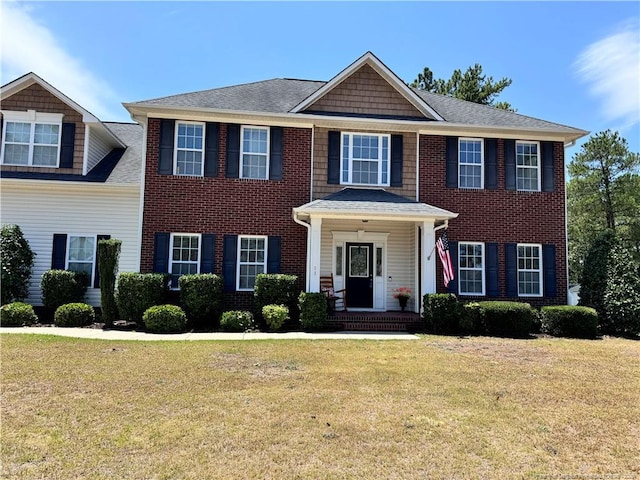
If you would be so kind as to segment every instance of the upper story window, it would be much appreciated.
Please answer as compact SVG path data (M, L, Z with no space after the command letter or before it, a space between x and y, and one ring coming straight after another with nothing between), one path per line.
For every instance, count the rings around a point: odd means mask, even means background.
M460 242L458 247L459 251L458 259L459 265L459 293L462 295L485 295L485 273L484 250L484 244L480 243Z
M269 128L265 127L243 126L241 136L241 157L240 174L241 178L258 179L268 179L269 165Z
M458 151L459 159L459 188L483 189L483 166L484 156L482 139L466 138L460 138Z
M2 136L2 164L7 165L50 167L58 167L60 154L62 114L40 113L31 110L26 112L3 111L4 125Z
M537 244L517 244L517 264L518 286L518 296L542 296L542 272L541 245Z
M171 233L170 253L169 272L171 276L171 289L178 289L178 280L181 275L199 273L200 259L200 234Z
M267 237L263 236L239 236L238 240L239 242L237 268L237 290L253 290L255 285L256 275L267 272Z
M178 175L203 176L204 172L204 124L192 122L177 122L176 135L176 145L174 163L174 173Z
M517 190L526 191L540 191L540 146L539 142L516 141L516 186Z
M377 135L350 133L342 133L341 175L341 183L344 184L388 186L390 177L390 135Z
M93 276L96 253L96 235L85 236L69 235L67 239L68 244L67 249L66 269L77 272L85 272L93 285Z

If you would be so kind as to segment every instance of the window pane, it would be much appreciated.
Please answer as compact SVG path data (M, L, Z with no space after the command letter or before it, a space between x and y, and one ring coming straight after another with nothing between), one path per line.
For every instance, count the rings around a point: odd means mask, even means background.
M41 146L35 145L33 153L33 165L46 166L57 166L58 154L58 146Z
M43 124L35 124L34 141L35 144L58 145L59 131L59 125Z
M28 145L5 144L4 156L3 163L7 164L18 165L27 165L29 160L29 149Z
M382 248L376 248L376 276L378 277L382 276L383 272L383 267Z
M369 273L369 248L364 246L351 246L349 249L349 276L354 277L368 277Z
M14 143L30 143L31 123L6 122L6 128L5 141Z
M170 272L171 274L171 288L179 288L178 280L181 275L198 273L199 259L199 241L200 239L198 235L174 235L172 238L172 246Z
M343 273L343 247L341 246L336 246L336 275L340 277Z

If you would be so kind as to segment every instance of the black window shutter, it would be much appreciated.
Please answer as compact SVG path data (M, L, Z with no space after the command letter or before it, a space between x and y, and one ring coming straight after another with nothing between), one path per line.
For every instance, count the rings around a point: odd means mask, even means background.
M268 236L267 269L267 273L280 273L281 265L281 236Z
M391 174L390 185L393 187L402 187L403 181L403 135L391 135Z
M236 124L227 124L226 163L226 178L239 178L240 156L240 125Z
M545 141L541 142L542 172L542 191L547 192L553 192L555 187L554 182L554 146L553 142Z
M59 168L73 168L75 136L75 130L76 126L75 123L62 123L61 146Z
M93 288L100 288L100 282L99 261L98 248L100 240L107 240L111 238L111 235L97 235L96 252L96 259L94 269L94 281Z
M223 243L223 283L225 291L236 291L236 273L237 247L238 239L237 235L225 235Z
M175 120L165 119L160 120L160 140L158 166L158 174L163 175L169 175L173 174L174 139L175 131Z
M270 148L269 171L269 179L274 180L282 180L283 172L283 127L270 127Z
M217 177L218 175L219 136L219 123L208 122L206 123L205 144L204 167L204 177Z
M505 263L506 285L506 297L517 297L518 295L517 261L517 244L505 244Z
M203 234L201 238L202 245L201 246L201 250L200 273L213 273L215 265L215 234Z
M504 147L505 169L505 189L510 190L516 190L516 163L515 140L504 140Z
M542 247L544 278L543 276L544 294L545 297L556 297L557 295L556 261L556 249L555 245L547 244Z
M51 268L64 270L66 267L66 258L67 236L66 234L53 234L53 242L52 257Z
M153 272L158 273L168 273L169 269L169 259L170 237L170 233L156 233L154 237L154 249Z
M495 297L499 296L498 255L498 243L485 243L486 255L486 294L490 297Z
M497 139L484 139L484 160L485 164L484 167L485 171L484 186L485 189L497 189Z
M454 274L454 278L450 282L448 286L448 292L458 295L458 273L459 269L458 260L458 242L454 241L449 241L449 252L453 269Z
M328 131L328 161L327 184L340 184L340 166L341 136L339 131Z
M458 188L458 137L449 137L446 138L446 187L451 188Z

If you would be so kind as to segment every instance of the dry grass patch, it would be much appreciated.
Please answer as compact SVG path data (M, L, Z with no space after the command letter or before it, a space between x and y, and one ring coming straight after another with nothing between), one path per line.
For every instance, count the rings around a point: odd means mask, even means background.
M571 474L576 478L635 478L640 476L640 343L618 339L595 341L553 339L517 340L425 336L416 342L370 341L127 342L92 341L33 335L3 335L2 340L2 478L92 479L311 478L548 478Z

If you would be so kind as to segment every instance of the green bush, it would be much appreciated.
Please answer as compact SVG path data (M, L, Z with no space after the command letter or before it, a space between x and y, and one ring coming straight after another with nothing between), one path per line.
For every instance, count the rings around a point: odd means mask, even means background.
M220 325L221 330L227 332L244 332L255 328L255 324L253 314L248 311L227 311L222 314Z
M213 274L192 274L188 275L183 275L179 277L180 298L183 308L192 327L198 329L215 330L218 326L218 320L222 307L223 284L220 276Z
M275 331L282 327L282 326L289 317L289 310L287 306L283 305L267 305L262 308L262 315L266 323L271 330Z
M604 294L603 303L610 331L618 334L636 336L640 335L640 276L638 268L629 251L620 244L615 244L609 253L607 279Z
M522 338L527 337L530 333L533 321L534 311L530 305L526 303L503 301L484 301L479 303L480 307L483 311L484 327L486 334L494 336Z
M38 318L34 311L33 307L31 305L21 302L12 302L14 303L7 304L0 307L0 326L6 327L7 326L17 326L30 325L38 322Z
M153 306L147 309L143 315L143 319L146 330L151 333L179 333L185 330L187 318L185 313L179 306L166 304Z
M102 321L110 327L117 318L117 307L115 299L115 287L122 241L115 239L103 239L98 241L97 251L100 280Z
M91 324L95 321L95 316L94 307L85 303L77 302L75 303L68 303L57 308L54 315L54 322L57 327L79 327Z
M478 302L470 302L463 304L463 314L460 319L460 324L461 330L465 333L474 333L481 334L485 332L484 311Z
M20 228L18 225L3 225L0 234L0 262L1 266L0 283L0 304L4 304L10 302L24 300L28 295L28 287L35 255L31 249Z
M145 311L150 307L163 304L166 298L168 290L168 274L150 273L145 274L129 272L124 272L119 274L118 279L116 297L117 306L121 319L136 322L139 326L143 326L143 316Z
M254 289L254 301L256 314L261 316L263 307L267 305L284 305L288 307L292 317L297 318L297 302L300 289L298 286L298 277L294 275L280 274L257 274Z
M300 319L301 327L305 330L315 331L327 329L327 296L323 293L312 293L302 292L299 296Z
M423 315L427 331L440 334L453 334L466 333L471 330L465 311L462 305L454 294L426 294L423 298Z
M564 337L587 338L595 338L598 334L598 316L596 310L589 307L563 305L565 306L548 306L542 307L542 331L551 335Z
M54 270L46 270L42 276L41 286L43 303L45 307L51 311L56 311L59 306L71 303L82 303L90 280L89 276L84 272L75 272L67 270Z

